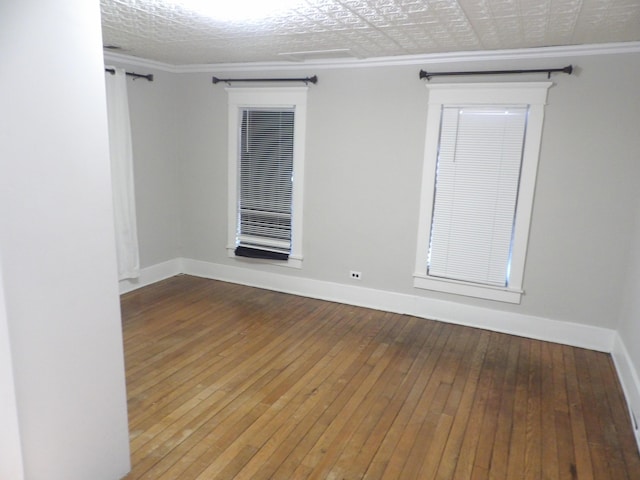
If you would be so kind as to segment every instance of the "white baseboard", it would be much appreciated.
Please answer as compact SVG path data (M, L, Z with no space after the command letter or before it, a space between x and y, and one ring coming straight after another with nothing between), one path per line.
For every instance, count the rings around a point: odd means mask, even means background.
M639 451L640 449L640 431L638 424L639 419L635 412L640 412L640 382L636 368L634 366L624 342L617 331L614 337L613 351L611 352L615 367L622 386L632 420L632 425Z
M497 310L418 296L378 290L256 270L252 269L211 263L189 259L182 259L183 273L191 275L236 283L314 298L370 308L491 330L515 335L590 349L610 353L612 349L615 331L608 329L504 311Z
M182 259L177 258L139 270L141 275L136 279L131 279L121 280L119 283L119 290L120 294L123 294L179 274L183 272Z

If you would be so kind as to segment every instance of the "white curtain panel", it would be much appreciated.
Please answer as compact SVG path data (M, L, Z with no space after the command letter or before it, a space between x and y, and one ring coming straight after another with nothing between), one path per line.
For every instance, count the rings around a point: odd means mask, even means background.
M106 72L106 86L110 153L116 241L119 280L139 277L139 253L137 232L131 134L125 70L120 68L106 67L115 70L115 74Z

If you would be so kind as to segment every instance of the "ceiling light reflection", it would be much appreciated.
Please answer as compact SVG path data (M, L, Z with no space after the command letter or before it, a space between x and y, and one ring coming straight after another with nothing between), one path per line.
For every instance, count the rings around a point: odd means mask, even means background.
M296 6L303 4L305 0L174 0L174 3L187 9L202 15L216 20L225 21L253 21L271 17L276 17L284 14Z

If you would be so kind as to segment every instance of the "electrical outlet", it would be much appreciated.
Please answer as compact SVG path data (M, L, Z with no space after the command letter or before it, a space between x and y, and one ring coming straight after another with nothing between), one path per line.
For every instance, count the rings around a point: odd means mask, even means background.
M362 276L361 272L355 271L351 271L350 273L350 277L353 279L357 280L361 280Z

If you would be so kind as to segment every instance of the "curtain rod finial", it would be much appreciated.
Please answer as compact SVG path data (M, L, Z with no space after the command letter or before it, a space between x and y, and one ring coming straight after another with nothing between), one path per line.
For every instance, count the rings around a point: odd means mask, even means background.
M430 75L424 70L420 70L419 74L419 78L421 79L425 79L425 77L428 81L431 79L431 75Z

